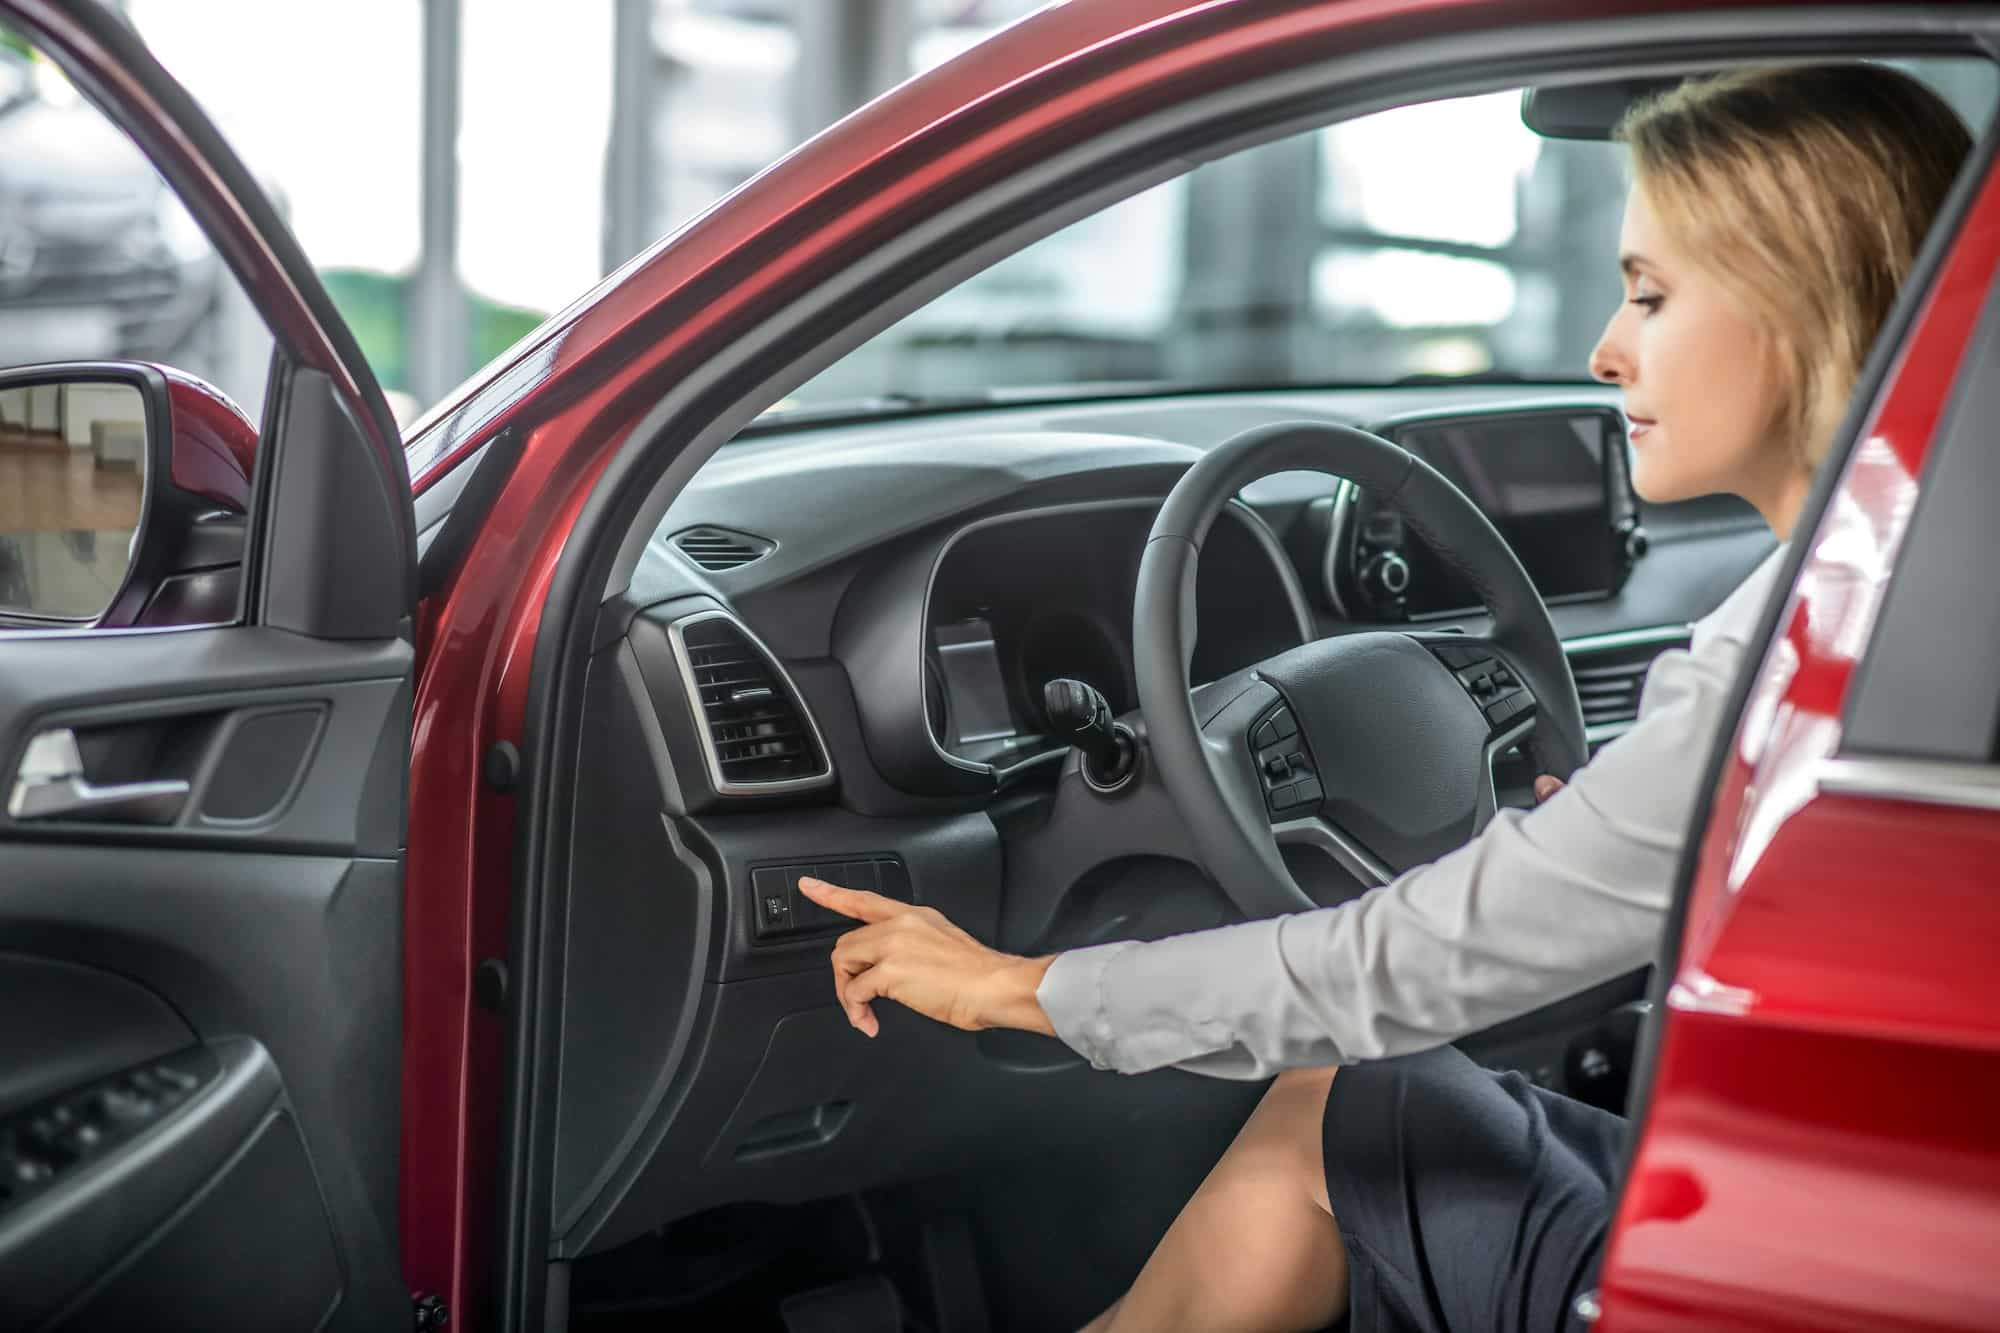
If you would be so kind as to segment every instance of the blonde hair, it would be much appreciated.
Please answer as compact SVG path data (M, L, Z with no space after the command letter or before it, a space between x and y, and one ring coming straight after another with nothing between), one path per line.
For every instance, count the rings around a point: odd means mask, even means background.
M1885 67L1857 63L1763 68L1692 81L1631 109L1614 134L1630 146L1634 182L1677 245L1728 281L1781 359L1786 387L1774 423L1804 467L1816 467L1827 452L1867 353L1972 143L1965 125L1943 100L1915 79Z

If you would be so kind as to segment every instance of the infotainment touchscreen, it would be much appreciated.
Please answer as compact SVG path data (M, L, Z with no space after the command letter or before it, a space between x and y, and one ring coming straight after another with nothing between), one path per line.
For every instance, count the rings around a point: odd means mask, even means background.
M1632 514L1621 421L1616 411L1592 409L1554 412L1510 412L1403 423L1389 436L1447 477L1485 513L1513 549L1546 601L1571 600L1605 595L1618 589L1628 571L1620 522ZM1479 605L1470 585L1450 570L1386 508L1373 505L1362 495L1352 533L1357 589L1366 600L1382 600L1365 571L1370 561L1393 550L1407 565L1402 610L1412 618L1469 610Z

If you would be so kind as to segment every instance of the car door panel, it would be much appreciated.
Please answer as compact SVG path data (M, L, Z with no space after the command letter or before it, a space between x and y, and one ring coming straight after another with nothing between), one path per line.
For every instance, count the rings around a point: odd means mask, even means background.
M268 1250L280 1265L257 1279L254 1326L313 1327L334 1307L341 1326L375 1327L408 1317L394 1266L400 1010L401 838L411 647L402 640L334 644L256 627L138 636L24 636L3 646L10 669L0 677L0 751L15 774L33 736L66 727L90 762L132 762L135 754L167 766L113 774L121 781L181 773L190 790L170 823L0 817L0 940L9 951L5 978L36 987L0 1029L0 1125L18 1129L68 1101L88 1110L101 1082L180 1051L208 1052L217 1070L192 1096L137 1132L58 1164L54 1177L0 1205L0 1326L36 1328L66 1309L87 1327L120 1326L129 1310L148 1327L217 1327L218 1309L185 1279L225 1255L231 1265ZM134 679L106 668L105 658L142 642L147 671ZM147 1256L182 1252L213 1257L195 1269ZM60 1039L23 1013L57 1013Z
M247 1071L205 1088L188 1111L56 1166L55 1178L0 1201L0 1326L31 1328L80 1298L103 1268L142 1248L116 1287L157 1329L184 1315L190 1327L215 1327L216 1310L180 1282L190 1269L143 1259L159 1246L239 1257L277 1243L286 1257L260 1310L285 1314L269 1327L296 1327L329 1271L356 1328L405 1317L394 1266L400 1011L401 841L411 648L404 641L329 644L267 629L228 628L152 636L25 636L4 646L10 670L0 676L0 753L18 770L33 737L67 729L88 761L128 766L96 782L181 776L189 791L169 823L0 816L0 943L9 949L10 1021L0 1028L0 1153L11 1167L22 1158L28 1124L66 1102L90 1113L89 1080L133 1068L178 1047L257 1034L227 1065ZM141 643L147 671L133 679L104 660ZM283 1199L285 1209L216 1207L198 1198ZM162 1285L148 1296L131 1296L136 1270L158 1272ZM92 1299L85 1327L117 1325ZM145 1229L183 1207L187 1215L149 1235Z

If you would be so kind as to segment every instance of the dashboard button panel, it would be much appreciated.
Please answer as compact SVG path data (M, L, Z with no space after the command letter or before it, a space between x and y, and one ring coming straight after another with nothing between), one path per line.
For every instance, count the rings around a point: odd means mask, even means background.
M911 901L910 876L901 859L890 855L836 860L806 861L756 867L751 870L752 930L758 942L784 940L854 925L851 919L827 910L797 891L798 879L810 876L847 888L874 892L903 901Z

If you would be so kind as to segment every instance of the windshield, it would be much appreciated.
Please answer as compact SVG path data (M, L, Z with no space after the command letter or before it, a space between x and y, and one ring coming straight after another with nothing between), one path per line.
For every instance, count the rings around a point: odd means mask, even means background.
M1081 394L1116 386L1179 388L1388 383L1420 377L1498 376L1564 381L1587 379L1586 356L1619 297L1616 246L1625 185L1622 145L1542 138L1522 124L1518 92L1400 107L1218 159L1059 231L973 277L853 352L777 406L805 410L858 399L952 397L993 392Z

